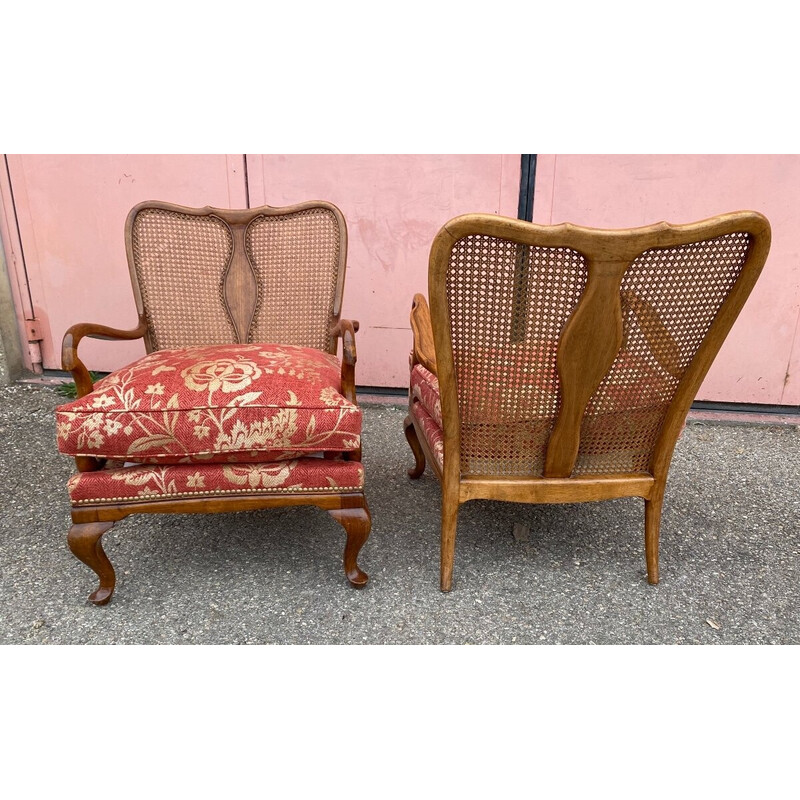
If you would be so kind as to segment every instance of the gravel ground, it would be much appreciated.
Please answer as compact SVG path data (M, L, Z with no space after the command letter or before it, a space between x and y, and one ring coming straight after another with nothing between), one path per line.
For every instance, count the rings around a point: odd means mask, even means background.
M4 489L0 505L0 642L11 644L360 644L800 644L800 494L800 433L798 428L689 424L676 448L662 520L661 584L649 587L645 577L642 500L627 499L579 505L539 506L476 501L461 508L452 593L438 591L439 486L430 470L417 482L405 476L412 459L402 432L403 408L399 405L365 405L364 458L374 527L358 561L371 580L361 592L349 588L340 565L344 532L325 512L309 507L220 515L135 515L117 524L102 540L119 578L111 604L97 608L85 600L97 584L93 573L69 553L65 538L70 522L65 482L73 470L72 461L56 452L53 409L63 400L48 386L18 384L0 388L0 459Z

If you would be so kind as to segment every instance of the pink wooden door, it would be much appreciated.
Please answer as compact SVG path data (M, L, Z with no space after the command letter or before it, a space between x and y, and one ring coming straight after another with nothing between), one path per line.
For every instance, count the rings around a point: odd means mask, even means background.
M5 215L2 232L15 280L14 290L22 341L26 341L23 318L37 318L44 369L60 369L60 342L66 328L78 321L90 321L133 328L136 317L124 251L123 226L130 207L145 199L160 199L191 206L250 207L264 204L279 206L311 199L331 200L344 211L349 231L349 259L344 314L360 320L358 382L369 387L403 387L407 382L407 360L411 339L408 317L413 292L427 292L427 263L430 244L441 224L461 212L484 211L516 216L520 174L520 155L289 155L258 155L245 157L236 155L174 156L53 156L8 156L8 175L0 184ZM87 340L81 350L90 369L109 371L132 361L144 352L142 342L112 343Z
M664 220L675 223L696 221L724 212L745 209L758 210L769 218L772 228L772 248L765 269L699 392L697 400L784 405L800 405L800 229L795 220L800 201L800 157L780 155L538 155L534 204L534 221L546 224L566 222L599 227L634 227Z
M247 160L251 206L264 204L279 206L311 199L326 199L340 207L348 224L349 256L343 307L344 316L359 320L357 381L361 386L401 388L408 385L408 356L412 342L409 321L410 303L415 292L427 293L428 258L431 242L441 226L458 213L487 212L517 217L520 179L520 155L248 155Z
M246 199L243 155L8 155L8 172L0 184L4 213L2 231L23 344L27 339L22 317L37 318L44 369L61 370L60 349L63 334L73 323L89 321L125 328L134 327L137 319L124 248L124 223L129 210L141 200L158 199L191 206L245 207ZM142 342L103 342L87 339L80 348L88 368L106 372L125 365L145 352ZM23 353L28 370L32 367L27 351Z

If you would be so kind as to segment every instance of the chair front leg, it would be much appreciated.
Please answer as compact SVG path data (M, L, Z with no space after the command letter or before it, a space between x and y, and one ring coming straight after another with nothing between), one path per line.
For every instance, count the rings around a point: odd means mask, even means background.
M98 576L100 580L99 587L88 597L89 601L96 605L103 605L109 602L115 587L115 571L101 545L101 536L114 526L114 522L73 523L67 537L68 545L72 553L81 561L91 568Z
M333 509L329 511L332 517L338 521L346 531L347 537L344 553L344 569L348 580L353 587L362 589L368 580L368 575L360 569L357 563L357 558L361 549L368 538L371 530L371 516L365 498L361 498L364 506L353 508Z

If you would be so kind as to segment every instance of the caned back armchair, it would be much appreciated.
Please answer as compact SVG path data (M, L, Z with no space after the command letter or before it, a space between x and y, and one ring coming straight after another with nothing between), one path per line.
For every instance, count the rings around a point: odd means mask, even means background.
M420 477L428 460L442 482L441 590L451 589L458 505L477 498L524 502L577 502L637 495L645 499L645 539L648 580L657 584L659 527L665 484L673 450L696 392L764 266L770 243L769 221L756 212L737 212L686 225L661 224L628 230L591 229L568 224L546 226L485 214L466 215L447 222L432 243L429 268L430 310L423 295L415 295L411 318L414 340L406 435L417 459L411 477Z
M367 579L355 560L371 529L361 461L361 414L355 394L356 322L341 318L347 251L347 228L341 211L330 202L312 201L290 206L247 209L192 208L150 200L131 209L125 225L125 245L138 317L137 328L126 331L88 323L73 325L63 337L62 364L74 376L79 399L57 409L59 450L75 457L79 473L69 481L73 524L67 540L74 554L97 572L102 585L89 599L98 605L107 602L114 588L114 573L100 545L100 537L118 520L132 513L181 513L231 511L310 503L328 511L348 533L343 566L352 586L363 586ZM94 384L78 354L78 344L82 338L144 339L147 356Z
M140 323L123 338L143 338L147 352L183 347L257 342L307 346L336 354L338 336L349 350L359 323L340 319L347 258L347 227L341 211L330 202L310 201L286 207L265 206L248 210L186 207L166 202L146 201L130 209L125 226L125 248ZM77 326L66 333L63 351L66 369L80 373L77 380L79 396L91 391L91 380L77 357L77 337L107 338L100 332L89 334L86 327ZM105 326L91 325L97 331Z

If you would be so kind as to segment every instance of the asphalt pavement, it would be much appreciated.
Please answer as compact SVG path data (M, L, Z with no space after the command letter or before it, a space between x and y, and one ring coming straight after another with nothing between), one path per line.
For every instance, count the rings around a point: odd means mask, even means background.
M309 507L214 515L140 515L120 521L102 540L118 575L115 596L105 608L89 604L86 597L96 586L96 576L70 554L65 541L70 522L66 484L74 463L57 452L53 410L63 399L49 386L18 383L0 390L0 643L13 644L800 644L800 427L793 425L737 425L691 422L677 445L668 483L662 524L660 585L646 584L642 501L634 498L576 505L531 505L476 501L461 507L452 593L438 591L439 485L429 469L419 481L409 480L405 470L414 463L402 432L403 399L365 398L363 447L373 531L358 560L371 579L363 591L350 588L340 565L345 533L325 512Z

